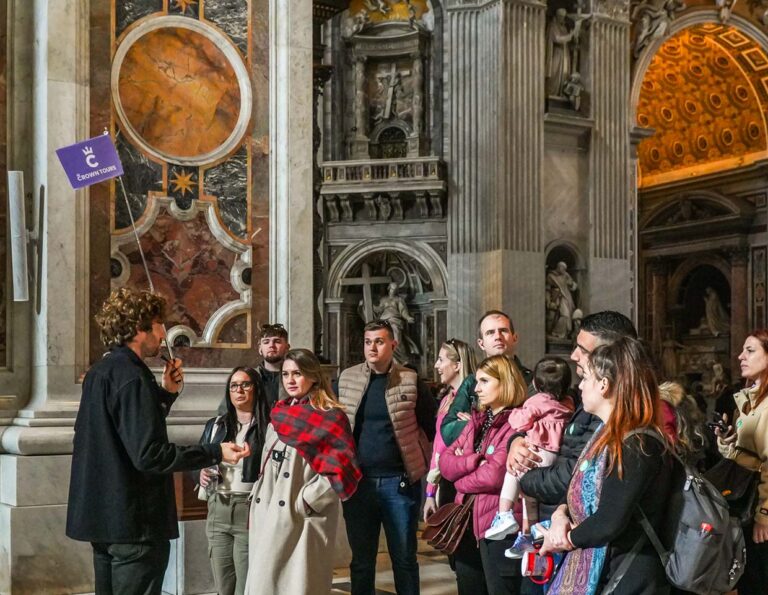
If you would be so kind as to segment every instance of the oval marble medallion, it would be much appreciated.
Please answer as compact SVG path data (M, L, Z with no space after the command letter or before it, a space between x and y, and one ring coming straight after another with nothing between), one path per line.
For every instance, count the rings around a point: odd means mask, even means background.
M149 153L164 160L185 165L202 165L222 157L238 145L247 127L250 116L251 92L247 70L237 50L223 34L214 28L197 20L173 16L148 19L129 32L118 48L112 66L112 96L121 124L134 142Z

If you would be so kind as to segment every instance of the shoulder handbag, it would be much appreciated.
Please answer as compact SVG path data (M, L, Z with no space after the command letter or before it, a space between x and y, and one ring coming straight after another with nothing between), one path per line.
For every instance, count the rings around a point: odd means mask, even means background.
M753 471L741 465L732 459L723 458L703 475L723 496L728 504L731 516L736 517L744 525L752 520L756 503L757 493L760 477L759 471ZM738 449L744 452L750 452L743 449Z
M448 503L438 508L426 521L426 527L421 536L435 549L449 555L454 553L464 534L468 530L469 522L472 516L472 508L474 500L474 494L466 497L462 504Z

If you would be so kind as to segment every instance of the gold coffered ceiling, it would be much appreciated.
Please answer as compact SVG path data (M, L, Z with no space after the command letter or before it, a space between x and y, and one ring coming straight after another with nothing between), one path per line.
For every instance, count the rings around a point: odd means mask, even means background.
M640 127L655 129L654 135L640 143L639 149L639 187L647 187L715 172L738 168L768 157L768 137L765 118L768 107L768 55L756 42L733 27L711 23L688 28L672 37L663 44L648 67L639 96L637 122Z
M351 0L349 8L349 14L353 17L359 13L366 12L371 23L392 22L406 22L413 18L420 21L430 9L429 5L427 0L376 0Z

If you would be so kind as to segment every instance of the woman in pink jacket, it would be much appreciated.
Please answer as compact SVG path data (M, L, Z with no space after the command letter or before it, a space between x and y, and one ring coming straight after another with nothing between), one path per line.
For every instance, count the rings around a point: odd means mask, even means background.
M475 389L480 405L480 411L473 412L472 417L455 443L445 450L439 461L439 467L443 477L453 482L457 491L456 502L463 502L468 495L474 494L471 529L468 529L454 555L455 568L459 595L518 595L520 587L520 577L500 576L498 565L504 558L504 550L511 545L511 538L498 541L483 539L499 507L499 495L504 481L507 446L512 430L508 422L511 409L519 406L525 401L527 393L524 380L514 364L505 356L499 355L488 358L481 363L476 373L477 385Z

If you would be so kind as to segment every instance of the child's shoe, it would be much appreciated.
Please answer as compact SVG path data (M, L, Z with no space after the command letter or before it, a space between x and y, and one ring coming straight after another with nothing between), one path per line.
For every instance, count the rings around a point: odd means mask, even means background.
M522 559L525 553L526 552L535 550L533 537L529 534L524 534L520 533L517 537L513 545L505 551L505 557L512 559Z
M494 518L490 528L485 532L485 538L491 540L502 540L508 535L518 532L519 526L515 519L512 511L508 511L506 512L498 512Z

